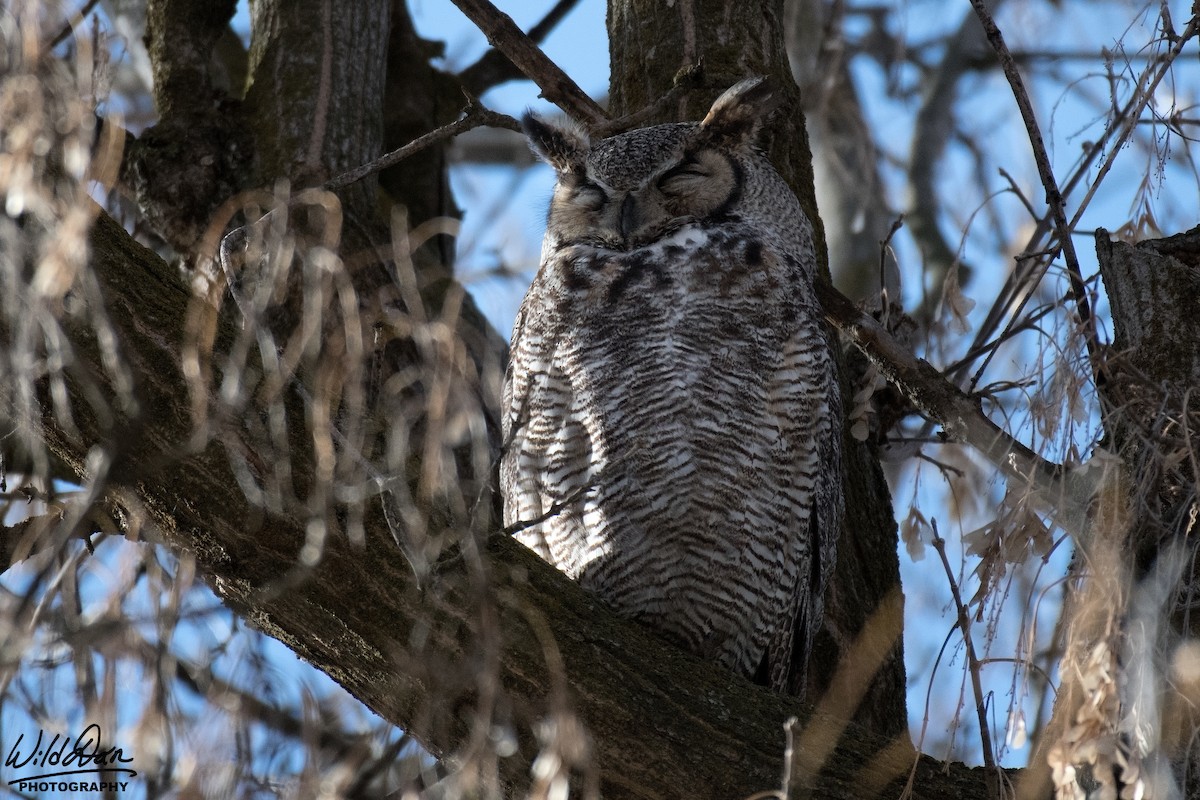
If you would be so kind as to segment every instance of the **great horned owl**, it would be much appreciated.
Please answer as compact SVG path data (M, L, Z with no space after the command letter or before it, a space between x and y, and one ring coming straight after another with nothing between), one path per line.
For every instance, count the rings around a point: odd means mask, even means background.
M558 172L539 271L516 318L503 396L504 451L500 468L505 522L526 545L626 616L642 620L701 656L783 691L800 692L833 561L842 512L841 407L826 330L813 291L815 261L811 224L785 182L755 145L758 128L775 106L774 93L762 79L750 79L724 92L701 123L655 125L591 143L582 132L525 116L524 127L534 151Z

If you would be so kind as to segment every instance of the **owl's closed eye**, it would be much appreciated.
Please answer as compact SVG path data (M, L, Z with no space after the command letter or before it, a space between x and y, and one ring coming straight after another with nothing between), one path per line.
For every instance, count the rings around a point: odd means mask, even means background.
M536 152L556 169L559 179L550 208L550 228L561 234L562 243L583 243L619 250L632 250L660 240L686 224L710 220L729 212L742 191L743 173L737 158L752 147L757 125L731 105L723 111L718 106L701 125L664 125L623 134L592 145L583 134L573 129L554 127L529 114L522 122ZM644 141L646 129L657 132L656 142ZM764 97L767 112L771 106L770 96ZM728 117L744 123L739 129ZM744 93L754 95L757 85Z

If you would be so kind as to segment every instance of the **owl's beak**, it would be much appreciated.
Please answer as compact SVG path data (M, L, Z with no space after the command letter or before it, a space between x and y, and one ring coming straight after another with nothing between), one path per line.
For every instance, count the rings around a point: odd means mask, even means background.
M641 227L641 216L639 207L633 193L626 195L620 207L618 222L618 230L622 239L628 243L632 234Z

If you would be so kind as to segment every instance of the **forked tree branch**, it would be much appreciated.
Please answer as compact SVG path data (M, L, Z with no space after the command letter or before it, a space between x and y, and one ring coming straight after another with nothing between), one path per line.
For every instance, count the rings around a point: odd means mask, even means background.
M539 87L544 98L558 106L570 116L590 126L606 122L606 112L593 100L524 33L507 14L500 11L488 0L453 0L454 4L484 33L490 43L510 59L519 70Z
M458 78L469 92L478 96L488 89L500 84L521 77L521 72L504 53L496 48L487 52L473 64L458 73ZM530 29L527 35L532 42L539 44L578 4L579 0L558 0L539 22Z

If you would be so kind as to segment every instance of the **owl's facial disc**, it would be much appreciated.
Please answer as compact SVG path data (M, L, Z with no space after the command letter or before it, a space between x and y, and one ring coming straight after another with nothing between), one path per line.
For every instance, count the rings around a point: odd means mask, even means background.
M741 170L729 156L711 148L673 158L633 185L615 186L602 174L590 168L561 176L550 211L556 228L564 233L564 241L619 250L632 250L652 244L688 224L716 218L735 202L741 190Z

